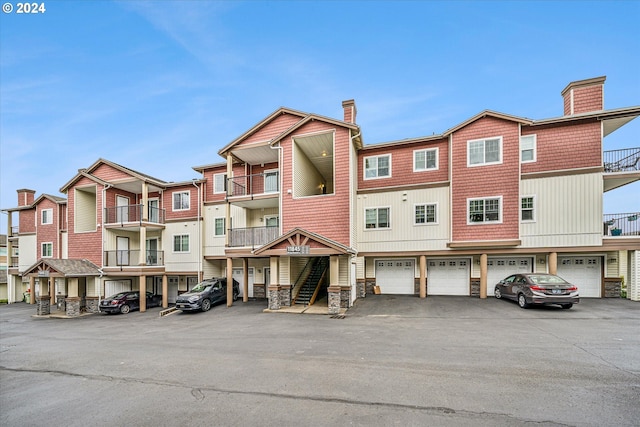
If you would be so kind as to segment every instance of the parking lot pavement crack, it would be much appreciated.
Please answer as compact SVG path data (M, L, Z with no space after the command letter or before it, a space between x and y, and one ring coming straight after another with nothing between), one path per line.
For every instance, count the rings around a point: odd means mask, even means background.
M573 344L574 347L577 348L593 357L599 359L607 365L615 369L640 379L640 375L637 373L623 368L615 364L599 355L598 355L587 349L577 344Z
M58 370L35 369L29 368L11 368L0 365L0 371L22 372L38 374L47 374L62 375L99 381L119 381L132 383L151 384L159 386L179 388L183 389L187 388L191 389L191 395L198 401L205 400L206 392L266 397L280 399L321 402L370 407L375 407L417 411L443 415L454 415L468 417L498 417L506 420L536 424L562 426L567 425L547 420L539 421L523 419L504 413L498 413L464 410L441 406L416 405L392 402L372 401L365 401L347 398L313 395L297 395L285 393L269 392L250 390L238 390L204 386L196 387L165 381L149 379L141 379L100 375L90 375Z

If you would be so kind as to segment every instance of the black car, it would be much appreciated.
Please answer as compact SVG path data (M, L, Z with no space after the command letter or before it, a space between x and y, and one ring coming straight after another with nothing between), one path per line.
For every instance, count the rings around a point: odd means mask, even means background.
M504 298L512 299L518 302L520 308L526 308L532 305L557 304L565 309L569 309L575 304L579 303L579 296L577 286L567 282L559 276L543 273L527 273L525 274L515 274L507 277L496 285L494 291L494 296L499 299Z
M130 312L132 310L136 310L140 308L140 300L138 291L124 291L111 296L100 301L99 307L101 312L110 313L121 313L125 314ZM155 295L150 292L146 292L146 307L157 307L162 305L162 297L158 295Z
M176 308L185 311L196 311L194 310L208 311L212 305L221 302L226 302L227 298L227 278L213 278L204 281L198 284L189 291L178 296L176 300ZM233 301L237 300L239 293L239 283L234 279L233 282Z

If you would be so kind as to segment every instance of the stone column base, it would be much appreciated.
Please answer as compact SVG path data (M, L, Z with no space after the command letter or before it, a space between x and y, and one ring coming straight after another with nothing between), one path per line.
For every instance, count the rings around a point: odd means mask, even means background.
M268 299L269 303L268 306L270 310L278 310L281 308L280 301L280 287L278 286L271 286L271 284L268 288Z
M280 286L279 295L279 302L281 307L290 307L291 305L291 286L289 285L282 285Z
M359 280L356 284L356 288L357 298L365 298L366 296L366 285L365 281L361 280Z
M68 297L70 298L66 298L66 315L70 317L76 317L80 316L81 298L79 297Z
M86 308L87 312L92 313L98 313L100 312L99 307L99 302L98 297L86 297Z
M46 296L37 296L36 299L36 307L37 315L49 315L50 313L50 298L47 294Z
M328 291L328 313L331 315L339 314L341 306L341 286L329 286Z

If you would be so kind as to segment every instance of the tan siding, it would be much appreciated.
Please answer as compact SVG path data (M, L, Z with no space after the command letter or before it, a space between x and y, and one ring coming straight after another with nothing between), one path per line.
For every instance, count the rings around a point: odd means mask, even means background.
M339 284L342 286L346 286L350 285L349 277L350 273L350 257L346 256L339 256Z
M321 175L312 163L301 150L295 142L293 145L293 161L294 165L293 172L294 176L293 181L293 193L294 197L302 197L312 195L320 195L321 193L319 185L323 180Z

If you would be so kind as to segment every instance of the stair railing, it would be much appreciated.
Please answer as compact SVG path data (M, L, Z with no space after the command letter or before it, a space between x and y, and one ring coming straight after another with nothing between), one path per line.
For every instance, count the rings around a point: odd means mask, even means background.
M298 276L294 283L294 287L291 293L295 295L293 299L294 303L298 297L302 287L304 283L308 277L311 273L311 269L317 260L317 258L310 258L307 262L305 266Z

